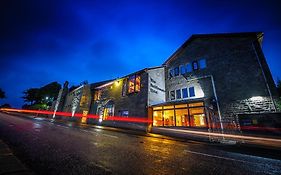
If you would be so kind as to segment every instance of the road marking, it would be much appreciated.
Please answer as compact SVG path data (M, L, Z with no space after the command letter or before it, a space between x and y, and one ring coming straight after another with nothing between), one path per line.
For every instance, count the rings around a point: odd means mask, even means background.
M197 152L188 150L184 150L184 152L186 152L199 155L210 157L222 159L227 160L238 162L237 161L239 162L246 163L252 163L252 162L240 160L226 157L219 156L207 154L205 153Z

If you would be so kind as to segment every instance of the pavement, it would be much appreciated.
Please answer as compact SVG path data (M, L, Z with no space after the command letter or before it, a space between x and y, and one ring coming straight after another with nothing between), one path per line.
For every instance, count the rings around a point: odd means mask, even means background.
M33 173L28 169L23 164L13 153L9 146L1 140L0 141L0 175L6 175L4 174L15 175L32 175Z

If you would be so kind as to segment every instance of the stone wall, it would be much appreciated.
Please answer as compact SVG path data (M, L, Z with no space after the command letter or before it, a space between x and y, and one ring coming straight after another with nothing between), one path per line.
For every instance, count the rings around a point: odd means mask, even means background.
M258 55L252 43L257 43L257 39L252 36L222 36L220 37L211 37L195 38L189 43L166 64L166 92L178 86L179 87L188 84L188 79L211 75L213 76L217 94L222 116L222 121L226 127L236 127L237 119L234 114L245 112L262 112L273 111L274 109L267 86L268 82L271 91L274 91L274 85L271 80L266 82L258 59L263 59L262 66L266 71L266 79L271 76L264 64L265 59L259 57L261 56L260 49ZM183 76L174 77L169 80L168 73L169 69L182 64L191 63L202 58L206 58L207 68L200 70L196 70ZM204 98L206 99L211 98L214 94L204 91ZM254 97L262 97L264 101L250 101L248 100Z

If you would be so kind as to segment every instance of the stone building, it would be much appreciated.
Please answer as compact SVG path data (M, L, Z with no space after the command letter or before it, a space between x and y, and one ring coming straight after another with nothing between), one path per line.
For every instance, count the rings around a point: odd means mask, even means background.
M91 114L96 114L99 118L90 122L98 122L116 126L123 122L114 122L107 120L108 116L117 116L131 118L142 118L152 120L151 124L122 123L126 127L140 127L144 128L148 126L156 127L197 128L207 128L214 132L223 130L230 131L235 131L239 130L238 114L251 113L259 113L272 112L276 111L275 100L277 96L275 85L261 48L263 36L262 32L251 32L247 33L207 34L197 35L193 35L173 54L159 67L147 68L114 80L91 84L90 90L92 98L89 110Z
M237 114L246 113L255 113L276 111L274 100L277 96L274 82L262 51L261 47L263 36L261 32L255 33L210 34L204 35L194 35L189 39L169 58L164 63L165 68L166 90L166 103L162 105L164 109L169 105L174 105L175 111L162 110L163 122L158 125L171 126L207 127L214 130L221 129L234 130L239 128L237 118ZM168 123L165 123L167 115L169 114ZM160 118L161 114L155 115ZM177 109L177 106L182 109Z

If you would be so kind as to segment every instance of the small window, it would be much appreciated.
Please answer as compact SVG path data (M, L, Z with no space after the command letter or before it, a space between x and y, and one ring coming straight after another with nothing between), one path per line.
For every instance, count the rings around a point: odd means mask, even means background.
M135 90L135 75L133 75L129 77L129 81L128 85L129 85L128 89L128 93L133 93Z
M120 110L119 113L120 116L124 117L128 117L129 115L129 111L127 110Z
M129 94L135 92L139 92L141 87L141 82L140 84L141 79L140 75L133 75L129 77L128 84L128 92Z
M195 91L194 87L189 87L189 97L195 97Z
M187 88L183 88L185 89L182 89L182 98L188 98L188 92Z
M181 90L179 89L177 90L176 91L176 99L181 99Z
M170 98L171 100L175 100L175 91L170 91Z
M193 71L194 70L198 70L198 62L197 61L193 61L192 64Z
M140 75L136 75L135 84L135 92L140 92L141 84L141 79Z
M179 67L175 67L174 70L174 75L177 76L179 75Z
M180 68L180 74L183 75L186 73L186 69L184 65L181 65Z
M186 67L186 72L192 72L192 66L189 62Z
M95 102L96 100L100 100L101 98L101 90L97 90L96 92L95 90L94 97Z
M199 60L199 63L200 69L203 69L207 67L206 63L206 59L203 59Z
M169 78L173 77L174 75L174 69L170 69L169 72Z

